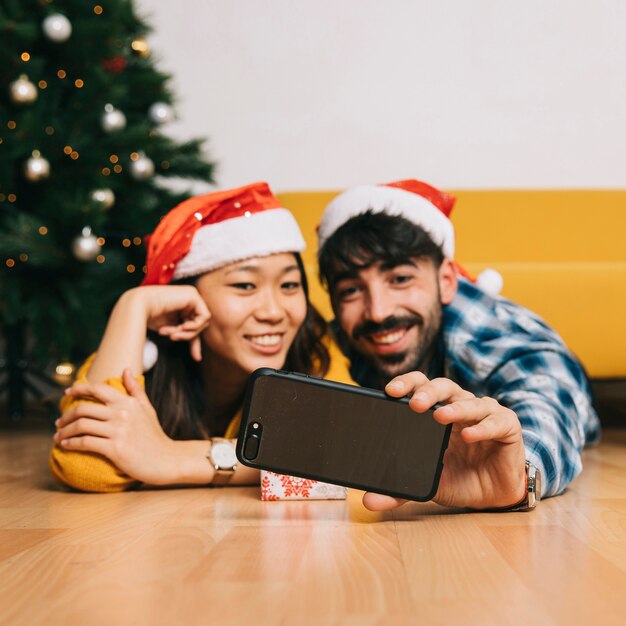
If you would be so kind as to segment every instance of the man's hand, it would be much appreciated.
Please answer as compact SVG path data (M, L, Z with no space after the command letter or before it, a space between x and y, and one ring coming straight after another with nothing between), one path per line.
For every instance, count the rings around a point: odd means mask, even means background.
M76 383L66 391L67 395L83 398L92 402L79 402L63 414L56 423L57 429L54 439L58 446L66 450L97 453L106 457L119 469L134 479L153 485L171 484L176 481L177 455L176 442L169 438L162 429L155 411L141 386L127 368L123 374L123 381L129 396L107 385L99 383Z
M434 418L442 424L452 424L452 430L447 450L444 457L444 465L438 490L434 501L445 506L466 507L477 509L497 508L511 506L521 501L525 493L525 453L520 422L514 412L502 406L494 399L486 397L478 398L449 379L441 378L430 380L420 372L412 372L392 379L385 389L386 393L393 397L410 396L409 406L418 414L428 410L436 403L446 405L434 410ZM363 499L364 506L372 510L385 510L394 508L407 501L379 494L366 493Z

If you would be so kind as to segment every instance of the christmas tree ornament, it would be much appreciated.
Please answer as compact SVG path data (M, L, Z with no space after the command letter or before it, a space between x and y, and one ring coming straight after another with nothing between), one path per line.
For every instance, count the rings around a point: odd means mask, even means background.
M9 90L11 101L16 104L25 105L31 104L36 101L38 94L37 87L30 81L26 75L21 75L18 79L9 85Z
M133 53L140 57L144 58L150 56L150 50L148 45L146 41L143 37L136 37L131 43L131 49Z
M126 117L123 112L116 108L111 104L106 104L104 113L101 120L102 128L108 133L116 132L122 130L126 127Z
M120 74L126 67L128 62L125 58L120 55L116 55L116 56L102 60L101 65L105 70L112 74Z
M70 362L61 362L56 365L53 376L54 380L61 386L66 387L72 384L74 380L74 377L76 372L76 368L74 364Z
M99 244L95 235L93 235L91 227L85 226L82 230L81 235L75 238L72 244L72 250L75 257L82 261L91 261L100 253L101 247Z
M101 209L106 210L110 209L115 203L115 196L112 190L108 188L103 188L101 189L96 189L91 192L90 197L93 203L100 207Z
M40 152L38 150L34 150L31 157L25 162L23 170L26 179L31 182L39 182L49 177L50 173L50 164L48 160L41 156Z
M61 43L67 41L71 35L72 31L72 27L71 23L67 17L61 14L54 14L45 18L42 23L42 29L46 37L50 40L56 43Z
M150 158L143 154L139 154L134 160L131 160L129 167L131 175L135 180L144 181L152 177L155 171L155 167L153 162Z
M174 111L173 107L166 103L162 102L157 102L149 106L148 115L152 122L160 125L172 122L174 119Z

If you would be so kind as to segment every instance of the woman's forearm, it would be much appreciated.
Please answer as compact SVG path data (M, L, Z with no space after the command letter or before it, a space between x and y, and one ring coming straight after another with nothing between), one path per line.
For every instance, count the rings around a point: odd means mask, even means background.
M110 378L121 377L124 368L130 368L134 375L140 375L143 370L143 352L147 331L147 316L145 308L137 293L138 289L133 289L124 293L117 302L112 312L95 358L89 370L87 377L90 382L102 382Z
M201 484L208 485L212 484L215 474L215 469L207 457L211 447L211 442L207 440L195 440L191 441L174 441L175 453L172 458L171 468L167 473L164 484ZM234 473L227 485L259 485L259 471L238 464Z

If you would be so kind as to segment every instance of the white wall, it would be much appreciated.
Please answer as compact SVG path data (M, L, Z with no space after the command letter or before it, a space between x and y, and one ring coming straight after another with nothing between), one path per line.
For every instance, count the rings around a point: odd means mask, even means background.
M219 163L218 184L222 188L266 178L276 190L332 188L415 176L444 188L503 187L626 187L626 3L622 0L472 0L138 0L137 6L156 30L149 39L160 69L173 73L179 120L168 131L180 137L207 136L211 155Z

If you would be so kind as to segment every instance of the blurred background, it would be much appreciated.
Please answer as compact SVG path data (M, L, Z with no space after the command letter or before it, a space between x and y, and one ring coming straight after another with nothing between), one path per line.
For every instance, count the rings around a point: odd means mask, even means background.
M445 188L536 188L625 187L626 104L626 4L617 0L530 0L521 4L495 1L355 0L181 0L176 3L153 0L138 0L137 7L156 28L149 39L161 67L172 74L178 102L178 121L171 127L181 137L206 136L218 165L216 176L220 185L232 186L261 178L269 180L277 190L336 188L414 176Z
M152 0L0 0L0 403L3 423L22 424L29 405L52 417L60 390L70 383L80 361L95 348L111 305L124 290L141 282L145 237L168 209L190 194L267 179L276 191L330 190L403 178L419 178L444 189L625 189L626 101L626 4L613 0L528 1L521 5L493 1L338 0L179 0L175 3ZM614 407L621 407L621 384L602 388Z

